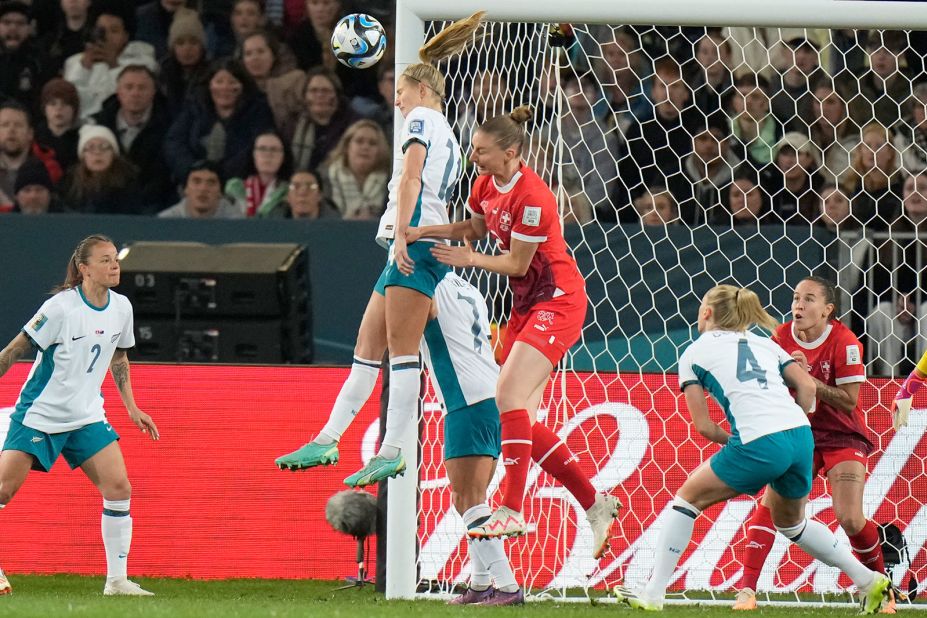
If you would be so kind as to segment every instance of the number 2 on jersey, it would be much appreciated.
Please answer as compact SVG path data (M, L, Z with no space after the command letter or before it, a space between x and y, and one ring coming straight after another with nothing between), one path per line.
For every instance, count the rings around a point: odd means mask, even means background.
M746 339L740 339L738 342L737 365L737 371L736 376L739 381L746 382L756 379L761 389L768 389L768 382L766 376L766 371L761 368L756 358L750 348Z
M94 367L101 353L101 348L100 344L96 344L92 346L91 351L94 355L89 367L86 373L92 373Z

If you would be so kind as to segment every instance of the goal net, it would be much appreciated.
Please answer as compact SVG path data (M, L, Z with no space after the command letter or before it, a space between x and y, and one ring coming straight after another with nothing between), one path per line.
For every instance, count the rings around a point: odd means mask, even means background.
M590 304L583 337L555 374L538 416L565 440L599 490L615 493L625 504L607 557L591 559L591 533L578 502L535 465L529 477L524 513L533 528L525 538L505 542L520 582L535 594L582 598L622 581L633 586L648 577L662 514L687 475L718 449L693 432L676 384L675 361L689 341L700 298L715 283L734 283L754 289L772 315L788 318L793 286L809 273L835 280L842 297L839 316L863 340L870 377L860 397L878 450L871 456L864 501L866 516L901 529L907 544L891 574L902 590L920 591L927 583L925 544L927 540L927 415L915 412L908 427L893 433L887 403L924 346L927 312L920 279L924 249L921 225L927 214L927 75L924 71L925 35L916 31L879 29L904 3L828 2L834 21L863 4L884 4L882 17L847 24L816 17L816 27L743 26L743 15L719 14L707 26L641 25L572 22L567 25L490 20L473 48L444 66L448 79L447 112L467 156L472 133L481 121L525 103L535 108L526 160L553 188L559 200L566 237L586 280ZM413 562L418 592L447 593L469 576L464 525L453 509L443 462L440 407L428 396L423 407L416 545L386 565L395 573ZM744 527L755 502L743 497L705 511L674 576L670 597L682 599L728 598L741 573ZM794 602L842 600L850 582L778 538L759 581L760 592ZM494 324L503 332L509 303L505 281L482 272L466 273L485 292ZM406 4L400 2L397 75L423 40ZM826 484L817 478L808 511L845 536L837 526ZM460 220L476 171L466 168L450 208ZM426 39L466 11L457 6L454 16L422 13ZM389 588L389 596L409 596L409 586ZM489 490L497 491L501 469ZM680 23L700 23L682 15Z

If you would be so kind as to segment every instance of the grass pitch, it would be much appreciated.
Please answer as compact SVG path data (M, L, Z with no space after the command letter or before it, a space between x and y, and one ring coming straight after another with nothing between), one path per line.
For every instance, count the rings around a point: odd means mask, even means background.
M506 608L450 607L439 601L388 601L370 587L334 592L339 582L321 581L244 580L202 581L139 578L134 580L158 596L142 598L102 597L103 578L65 575L47 576L13 575L9 577L15 592L9 597L0 597L0 616L31 617L69 616L80 617L127 617L144 616L172 618L253 617L396 618L459 616L522 616L530 614L534 618L572 618L621 615L626 618L639 615L628 608L611 603L592 602L586 603L531 602L527 606ZM795 618L799 616L834 617L847 618L855 615L855 607L842 608L762 608L750 615L756 618ZM705 606L669 606L663 613L682 618L733 618L729 607ZM927 615L917 612L912 618Z

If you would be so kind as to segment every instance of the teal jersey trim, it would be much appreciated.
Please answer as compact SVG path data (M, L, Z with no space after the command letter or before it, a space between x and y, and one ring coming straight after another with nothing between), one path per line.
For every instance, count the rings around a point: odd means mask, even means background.
M692 369L704 389L707 390L722 408L729 423L731 430L732 436L739 438L739 434L737 430L735 420L730 408L730 403L717 379L707 370L697 365L693 365Z
M14 412L10 417L23 424L24 417L35 401L41 394L53 375L55 367L54 353L60 344L57 343L49 346L47 350L42 352L42 358L37 368L24 387Z
M457 377L446 341L437 319L428 321L424 333L424 337L429 349L432 363L431 370L442 392L448 412L454 411L463 408L468 405Z
M111 295L109 290L107 290L107 300L104 306L100 307L96 306L89 302L89 301L84 294L80 285L79 284L76 288L81 298L85 304L93 310L102 312L107 308L110 303Z
M797 362L793 359L790 359L780 365L780 374L784 379L784 369L791 364Z

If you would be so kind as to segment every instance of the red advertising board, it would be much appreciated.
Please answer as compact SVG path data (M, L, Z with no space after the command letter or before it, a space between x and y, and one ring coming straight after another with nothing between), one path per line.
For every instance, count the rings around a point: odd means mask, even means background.
M332 530L323 516L326 501L374 449L378 401L369 402L342 440L340 465L302 473L281 472L273 466L273 458L300 445L322 426L348 370L319 368L136 365L132 370L137 402L157 421L163 440L153 444L130 424L110 379L103 385L109 419L120 434L133 487L132 510L135 528L129 573L181 577L339 578L355 572L353 539ZM674 375L580 374L557 380L549 395L548 424L563 436L599 488L619 494L626 507L610 554L596 564L588 557L586 529L578 506L546 475L532 472L525 514L537 529L509 547L521 579L532 586L581 584L633 580L646 575L651 563L648 549L660 524L659 516L688 474L716 450L693 431L677 393ZM106 571L99 531L101 499L87 479L60 460L50 474L33 473L21 491L0 515L0 533L4 537L0 566L10 572L99 574ZM863 388L862 398L879 450L871 459L865 504L877 521L896 521L906 533L918 580L926 579L924 547L927 536L927 440L927 414L914 410L910 427L895 435L885 405L894 393L894 385L875 380ZM461 527L452 509L441 456L441 415L430 406L425 415L421 480L421 576L452 580L465 571ZM749 515L753 500L744 498L708 510L697 524L693 544L682 558L675 587L726 588L738 574L742 523ZM766 587L827 590L838 582L835 574L795 552L773 551ZM29 367L20 363L0 383L0 407L12 406ZM812 493L812 511L830 524L834 519L822 480L816 480Z

